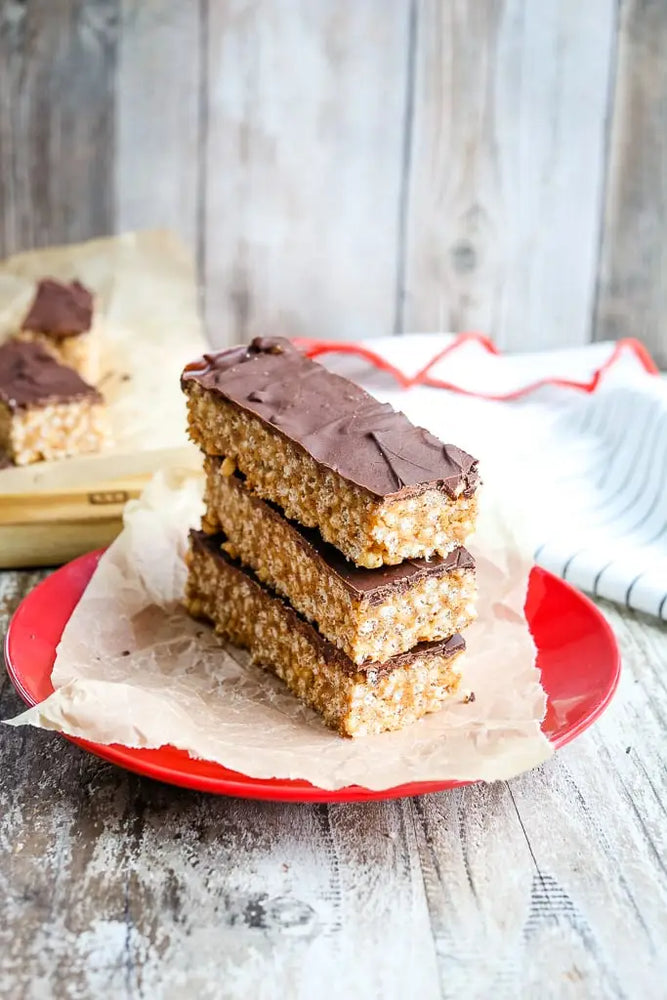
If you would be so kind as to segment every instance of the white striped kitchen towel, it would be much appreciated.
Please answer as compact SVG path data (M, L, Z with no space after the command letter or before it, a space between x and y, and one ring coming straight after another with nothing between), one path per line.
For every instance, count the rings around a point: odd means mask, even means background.
M302 347L329 366L363 383L375 395L407 413L412 420L479 456L483 469L492 470L534 543L536 561L581 589L667 620L667 380L658 375L646 351L635 341L593 344L581 348L502 356L484 336L419 334L347 345L301 340Z

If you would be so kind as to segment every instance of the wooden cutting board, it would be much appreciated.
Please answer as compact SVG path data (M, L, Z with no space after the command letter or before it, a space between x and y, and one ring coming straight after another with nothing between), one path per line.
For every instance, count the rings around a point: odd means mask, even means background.
M40 494L18 494L0 498L0 568L58 565L92 549L108 545L118 534L122 526L122 514L125 503L130 499L138 497L149 478L145 476L110 481L88 489Z
M0 569L58 565L88 551L108 545L121 530L123 509L129 500L137 498L154 474L161 469L179 469L185 476L201 475L201 457L194 447L189 446L144 455L122 456L103 460L108 477L90 477L90 462L76 463L62 476L59 487L53 489L51 477L40 478L38 466L34 466L34 478L26 491L0 492Z

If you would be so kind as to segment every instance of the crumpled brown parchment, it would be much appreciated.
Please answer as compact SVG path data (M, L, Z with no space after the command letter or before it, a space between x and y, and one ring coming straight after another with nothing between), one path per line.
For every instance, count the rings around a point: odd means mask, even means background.
M158 474L140 499L127 505L123 532L106 552L65 629L53 671L54 695L12 720L10 724L40 726L103 743L119 743L134 747L156 747L169 744L253 777L301 778L327 790L357 784L372 789L385 789L408 782L509 778L544 761L553 750L539 728L546 702L534 663L535 649L522 611L531 561L510 526L500 491L486 475L477 535L470 547L478 560L479 620L465 632L468 651L464 668L464 691L474 690L476 700L466 703L459 694L441 711L400 732L349 740L326 729L317 715L300 704L275 677L248 662L246 653L221 643L209 628L191 620L179 605L185 579L184 554L188 528L199 521L201 479L172 472Z

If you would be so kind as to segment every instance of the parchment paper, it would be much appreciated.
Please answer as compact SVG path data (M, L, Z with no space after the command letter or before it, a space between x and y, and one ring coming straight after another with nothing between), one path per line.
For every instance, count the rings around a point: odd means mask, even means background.
M546 703L534 662L534 646L522 612L531 560L510 527L501 487L490 462L475 542L470 547L478 560L479 620L465 632L468 650L462 692L443 710L400 732L349 741L326 729L317 715L301 705L276 678L249 663L246 654L220 643L209 628L189 619L179 606L185 578L183 558L188 526L198 523L201 480L171 472L157 475L140 500L128 504L124 530L106 553L65 629L53 671L54 695L10 722L15 725L36 725L103 743L117 742L134 747L155 747L170 744L253 777L301 778L327 790L355 784L378 790L411 781L508 778L547 759L552 748L539 729ZM475 700L465 703L463 694L474 690Z
M198 465L198 451L187 441L184 398L178 390L178 378L185 363L206 349L197 307L197 290L191 255L175 236L165 231L124 234L75 245L36 250L16 255L0 263L0 342L19 326L33 296L37 279L48 276L64 280L79 279L95 293L95 323L99 323L102 352L99 385L108 405L115 447L97 455L0 470L0 493L20 493L38 490L52 490L151 472L165 464Z

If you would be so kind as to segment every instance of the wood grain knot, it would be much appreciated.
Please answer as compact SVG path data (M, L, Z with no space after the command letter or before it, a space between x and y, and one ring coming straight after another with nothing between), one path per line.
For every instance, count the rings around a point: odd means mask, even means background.
M460 273L468 273L474 270L477 264L477 253L473 245L468 240L461 240L454 244L450 251L450 257L453 269Z
M308 934L316 922L316 914L314 909L308 904L303 901L286 897L268 898L264 893L254 895L246 900L241 912L241 918L248 928L270 931L275 930L281 931L290 930L294 933L301 934Z

